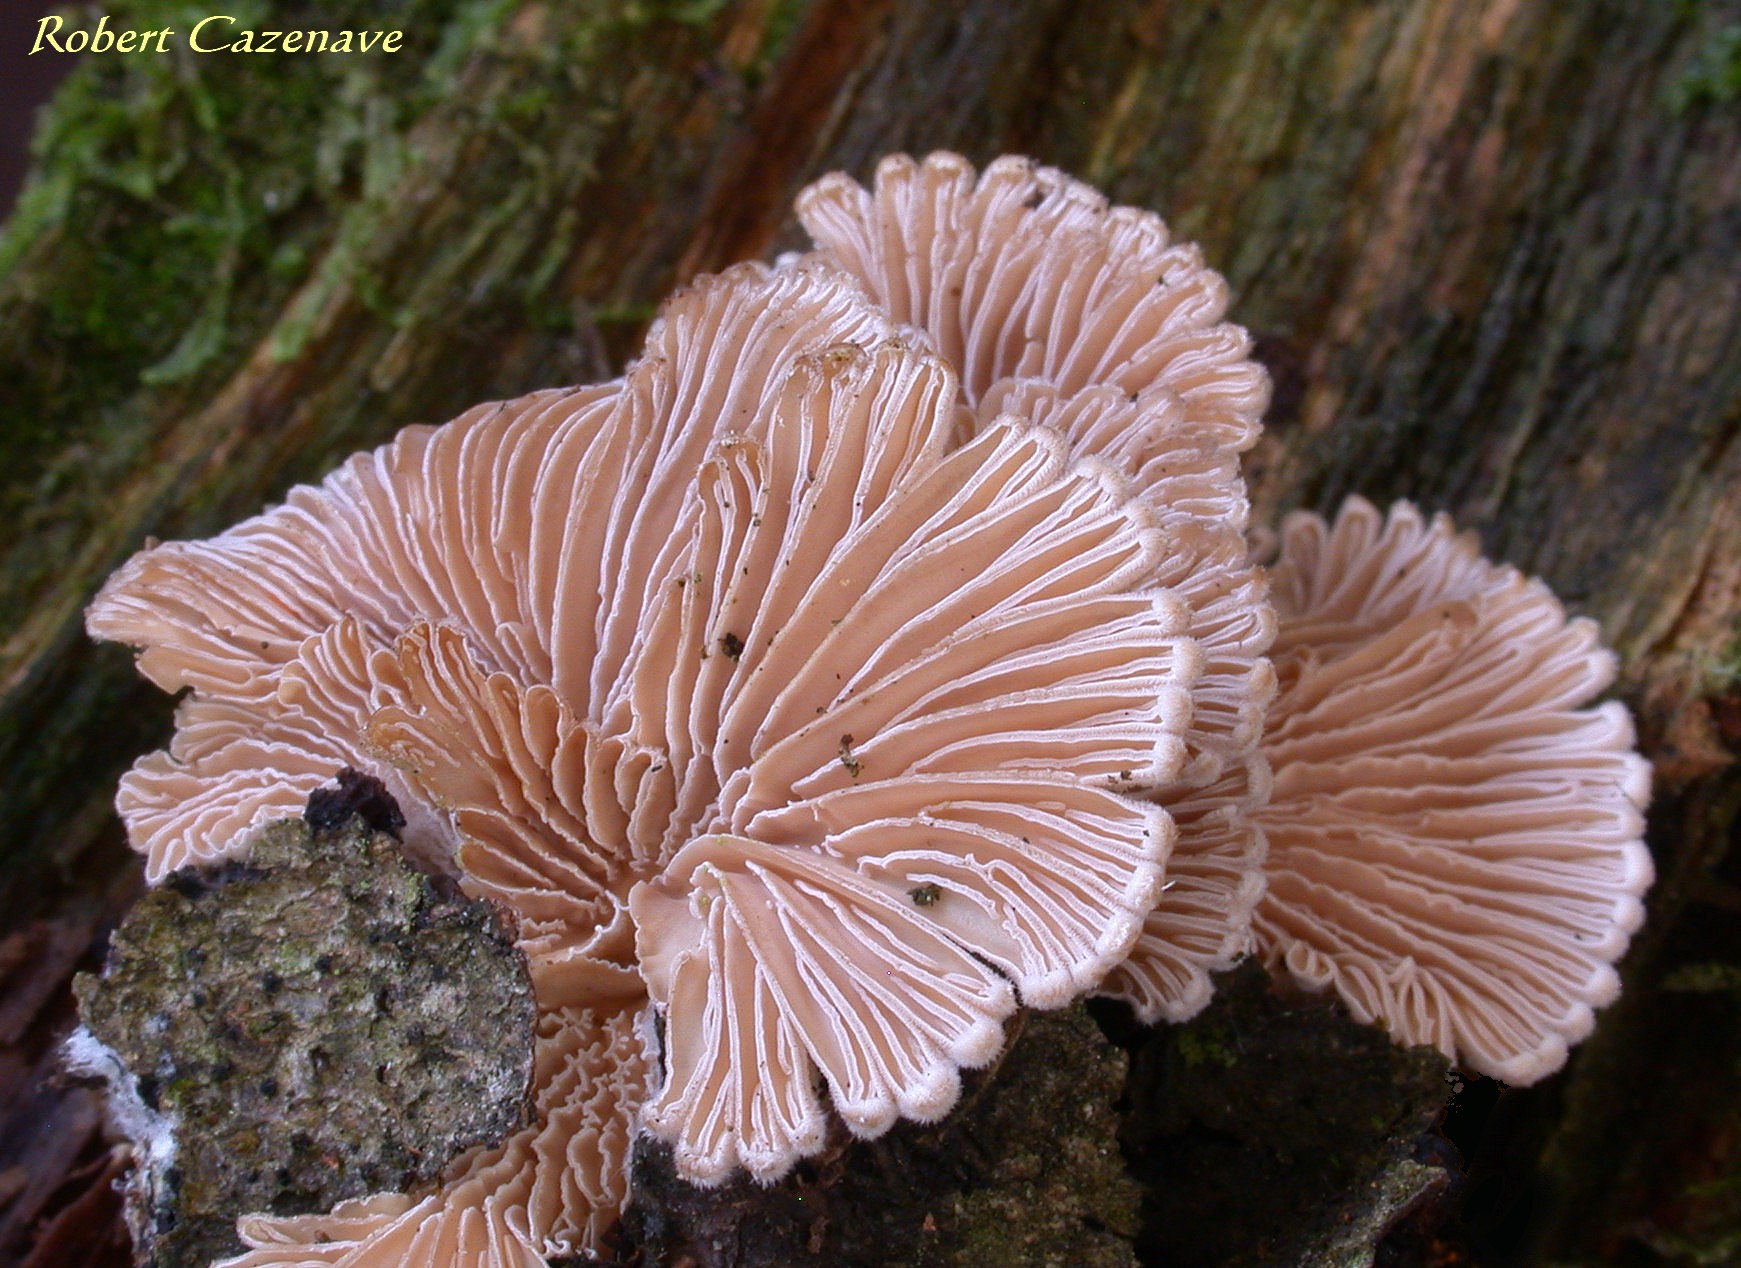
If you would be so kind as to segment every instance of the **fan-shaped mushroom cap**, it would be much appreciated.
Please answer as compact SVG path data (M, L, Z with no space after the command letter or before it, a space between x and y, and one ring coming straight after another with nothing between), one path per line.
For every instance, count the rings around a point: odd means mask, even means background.
M935 1118L955 1103L958 1067L989 1061L1015 998L999 969L1030 1002L1053 1006L1088 990L1124 955L1157 894L1171 826L1159 809L1116 791L1168 778L1182 760L1189 688L1200 663L1178 600L1151 583L1170 543L1110 470L1070 462L1056 434L1009 420L950 453L956 384L938 363L891 349L871 354L841 349L798 367L765 435L722 442L649 629L684 629L625 672L621 697L683 701L642 716L683 723L689 736L663 742L671 754L711 751L710 809L691 823L679 852L631 896L642 974L666 1013L667 1081L645 1122L672 1142L679 1169L705 1183L741 1166L770 1179L822 1144L816 1073L850 1128L874 1136L900 1116Z
M1272 800L1258 816L1269 839L1268 886L1255 922L1264 959L1313 990L1332 986L1361 1021L1380 1020L1400 1042L1430 1044L1477 1071L1515 1083L1530 1083L1557 1069L1619 987L1614 964L1642 919L1641 896L1653 878L1650 857L1640 838L1649 779L1623 705L1583 706L1613 678L1614 663L1589 620L1569 620L1544 584L1483 560L1473 539L1401 502L1385 518L1367 502L1351 498L1333 524L1299 513L1283 524L1281 558L1271 572L1282 627L1273 653L1283 683L1263 748L1276 773Z
M472 1151L457 1161L439 1186L422 1196L387 1194L345 1202L326 1214L294 1216L249 1215L237 1223L248 1253L224 1261L220 1268L315 1268L402 1268L406 1265L466 1264L486 1268L544 1268L547 1255L580 1255L594 1248L627 1202L635 1109L647 1092L653 1066L636 1009L607 1013L556 1010L542 1016L535 1057L533 1123L497 1147Z
M187 862L210 862L243 849L250 830L299 811L308 794L346 764L396 780L363 746L359 722L377 707L366 661L420 620L455 624L484 664L526 681L556 684L583 710L595 675L605 683L622 648L597 655L600 602L638 612L631 600L651 564L623 550L653 551L710 437L756 412L798 355L836 343L887 339L893 329L850 285L803 270L770 277L758 266L742 266L727 283L696 288L675 300L649 334L643 360L625 381L478 407L441 428L409 427L387 446L352 458L319 485L293 488L283 505L206 541L166 543L138 553L106 583L86 613L89 633L138 647L141 672L168 692L192 687L170 750L145 758L124 783L120 807L152 880ZM619 488L644 489L636 529L597 510L616 502ZM673 389L689 394L682 400L657 399Z
M1191 244L1174 243L1156 215L1109 204L1099 193L1061 173L1020 158L1000 158L979 175L959 156L939 152L919 161L896 155L880 163L871 190L840 174L825 177L798 196L798 213L824 260L849 272L897 319L923 328L954 368L981 428L1006 410L1045 424L1067 436L1076 452L1106 460L1130 476L1176 541L1164 580L1186 602L1205 666L1193 690L1188 765L1154 797L1202 825L1174 857L1168 890L1130 960L1107 989L1130 1000L1147 1020L1188 1017L1208 1000L1210 971L1228 966L1246 948L1262 847L1244 814L1265 776L1250 766L1274 683L1264 652L1274 631L1261 573L1248 562L1243 535L1249 510L1237 456L1254 443L1268 395L1268 377L1249 357L1249 337L1226 321L1227 288Z
M1215 782L1201 787L1171 787L1163 798L1176 827L1175 849L1168 860L1166 886L1161 899L1147 917L1130 956L1113 970L1097 993L1127 1001L1144 1023L1188 1021L1208 1004L1214 989L1209 974L1232 966L1251 949L1251 918L1264 889L1265 837L1255 824L1252 811L1267 798L1269 768L1260 756L1228 768Z
M550 672L525 565L542 460L564 434L592 435L617 396L612 384L478 407L442 428L411 427L382 449L353 457L318 486L297 486L282 505L207 541L166 543L141 552L109 579L86 613L91 635L137 646L141 672L168 692L189 688L169 750L148 755L123 779L117 805L153 882L180 865L212 862L242 850L254 829L299 812L308 795L346 764L375 774L401 795L404 782L361 745L360 723L376 705L368 659L423 615L461 621L493 661L534 679ZM444 853L447 835L427 816L413 816L411 837L432 860ZM400 796L413 813L419 802Z
M1181 538L1104 463L1074 461L1057 433L1015 418L988 421L972 442L954 374L895 329L838 270L742 268L692 286L671 300L625 379L603 390L531 398L408 435L215 541L154 548L126 567L92 606L93 632L140 641L155 680L194 688L177 745L134 778L158 799L129 802L138 842L165 861L217 822L226 852L330 761L387 767L454 843L449 862L468 891L498 899L513 913L546 1020L634 1010L648 990L665 1015L665 1086L646 1114L689 1174L708 1181L741 1164L767 1179L820 1145L818 1077L853 1130L874 1135L900 1115L935 1118L954 1102L958 1067L990 1060L1017 997L1053 1006L1091 989L1126 954L1158 892L1172 824L1157 806L1125 794L1174 780L1185 758L1191 691L1203 666L1186 604L1165 586ZM464 1248L513 1257L514 1194L554 1164L528 1145L420 1200L379 1198L318 1220L250 1224L257 1241L329 1234L358 1246Z
M1226 286L1191 243L1173 243L1158 216L1134 208L1109 206L1101 194L1060 172L1014 156L996 160L977 180L971 164L954 154L936 153L919 162L897 154L880 162L871 191L839 173L825 177L799 194L798 217L827 257L863 282L893 318L930 331L944 360L959 369L964 393L975 406L1003 379L1036 379L1068 396L1104 385L1128 395L1160 390L1177 399L1205 440L1239 452L1251 446L1267 396L1267 377L1249 358L1245 331L1220 321L1228 303Z

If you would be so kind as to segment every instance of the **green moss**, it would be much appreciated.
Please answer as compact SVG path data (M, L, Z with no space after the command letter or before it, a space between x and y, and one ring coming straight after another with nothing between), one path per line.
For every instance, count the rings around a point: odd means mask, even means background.
M669 15L672 20L691 26L704 26L712 22L727 6L728 0L677 0L669 6Z
M1718 29L1702 44L1690 64L1668 88L1668 105L1677 114L1683 114L1696 107L1729 103L1741 96L1741 24L1733 24Z
M418 96L410 103L421 108L447 95L454 79L468 58L487 45L491 32L497 31L514 6L514 0L472 0L457 7L441 33L440 40L424 68Z
M595 324L601 326L633 326L646 324L652 320L657 311L657 305L649 303L625 303L605 306L592 310L590 316Z
M326 233L330 208L382 194L402 165L400 134L440 60L431 53L456 27L472 28L502 7L454 0L406 0L386 7L355 2L269 4L252 0L228 7L241 24L343 27L395 26L406 32L403 52L366 58L296 57L206 59L188 55L85 59L47 109L35 139L33 176L0 240L0 394L10 405L2 455L14 475L0 494L0 512L13 522L34 508L52 515L62 510L56 468L81 464L94 452L125 465L151 421L146 388L188 387L230 374L285 296L304 280ZM116 27L186 29L210 8L172 0L121 0L105 9ZM54 554L33 548L4 555L0 592L26 608ZM55 260L52 286L17 285L25 265L40 255Z
M1700 667L1704 681L1705 694L1719 694L1733 691L1741 687L1741 634L1737 634L1726 644L1703 658Z
M758 77L763 77L772 66L783 55L800 24L800 19L810 8L812 0L777 0L769 17L755 67Z
M369 57L198 58L191 56L85 59L47 109L35 141L35 168L16 212L0 237L0 328L0 397L11 405L0 453L14 476L0 493L0 513L13 515L44 500L32 480L82 440L109 451L152 422L140 387L200 389L222 381L272 325L274 356L291 359L303 349L317 313L341 286L354 285L388 316L395 308L390 280L370 273L382 208L417 158L407 142L411 126L454 94L457 79L473 58L498 54L492 33L514 7L511 0L403 0L386 6L355 0L250 1L228 7L240 23L304 27L395 27L406 34L403 51ZM534 170L546 162L529 150L550 111L576 105L576 77L618 30L664 21L705 23L720 11L720 0L620 4L595 0L584 17L566 19L547 42L512 54L527 63L521 82L491 107ZM106 9L115 26L186 28L210 9L182 0L120 0ZM0 558L0 594L27 608L36 574L30 558ZM550 285L574 237L571 212L526 287L528 293ZM53 285L10 286L30 260L53 257ZM479 224L480 250L516 209L504 206L496 222ZM300 301L282 321L284 302L300 288Z
M1238 1057L1226 1041L1226 1036L1215 1030L1182 1030L1177 1035L1177 1051L1187 1067L1194 1068L1209 1065L1231 1068L1237 1063Z

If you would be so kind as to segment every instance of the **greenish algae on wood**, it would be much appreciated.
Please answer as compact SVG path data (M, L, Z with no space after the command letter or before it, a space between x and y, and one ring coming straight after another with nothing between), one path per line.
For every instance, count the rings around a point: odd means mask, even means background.
M497 1141L523 1124L532 1069L535 1009L526 963L488 904L447 893L403 860L397 841L356 818L319 833L298 819L265 828L246 863L179 871L147 893L116 932L101 978L84 975L75 982L83 1024L105 1048L99 1053L74 1040L86 1073L107 1075L122 1120L143 1136L128 1187L134 1236L157 1268L196 1268L243 1249L233 1230L236 1217L253 1210L290 1214L327 1210L340 1200L402 1190L436 1177L464 1149Z
M627 1262L688 1264L695 1268L1067 1268L1135 1268L1140 1194L1119 1153L1117 1109L1128 1066L1123 1053L1107 1043L1084 1007L1027 1016L994 1070L968 1077L964 1103L938 1125L901 1123L879 1140L854 1143L838 1125L833 1149L769 1188L744 1179L715 1189L700 1190L676 1178L667 1148L644 1140L636 1150L636 1199L627 1216L621 1251Z
M1646 1264L1689 1262L1673 1245L1720 1245L1686 1193L1731 1172L1741 1099L1717 1080L1724 1002L1656 989L1684 963L1737 963L1736 700L1707 669L1741 632L1741 311L1733 262L1741 250L1741 112L1717 93L1674 94L1702 73L1736 6L1617 0L1228 0L1224 3L868 0L564 5L503 1L402 7L427 25L412 87L384 83L398 68L356 67L286 108L298 137L239 131L230 78L257 75L245 60L166 69L161 80L86 71L62 100L68 120L39 170L69 214L17 218L0 287L0 394L23 403L0 434L9 515L0 525L0 609L17 621L0 646L0 882L13 920L65 890L53 867L104 834L113 773L166 732L167 703L132 682L123 652L84 645L77 612L104 572L147 534L207 533L408 420L436 421L481 398L597 374L600 348L628 353L650 305L686 272L798 242L784 207L799 183L834 166L864 174L883 151L950 146L977 160L1022 150L1101 182L1119 200L1157 208L1227 273L1279 388L1269 436L1250 467L1262 513L1360 491L1381 499L1406 492L1480 530L1489 549L1546 576L1625 653L1625 687L1663 787L1651 828L1664 876L1622 1000L1559 1081L1509 1099L1506 1176L1542 1196L1526 1239L1537 1262L1633 1256ZM280 145L316 157L314 170L273 160ZM294 194L291 211L260 217L267 198ZM135 136L112 100L147 121ZM253 93L277 109L275 79ZM81 261L116 270L107 287ZM171 197L179 172L200 186Z

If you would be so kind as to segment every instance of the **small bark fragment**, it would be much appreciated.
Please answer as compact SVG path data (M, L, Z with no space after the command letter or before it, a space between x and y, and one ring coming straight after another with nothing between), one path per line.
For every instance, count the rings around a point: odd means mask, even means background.
M248 860L208 872L179 870L145 896L116 933L103 975L74 982L89 1035L71 1041L75 1060L110 1079L116 1120L134 1139L140 1162L130 1183L130 1218L140 1253L160 1268L201 1264L242 1249L233 1232L236 1215L260 1209L283 1213L324 1210L341 1199L405 1187L435 1177L460 1150L495 1141L521 1124L531 1070L534 1006L525 964L486 903L451 896L403 860L396 842L353 817L337 829L315 834L303 821L282 821L264 830Z
M635 1157L636 1199L624 1219L624 1261L708 1268L804 1268L808 1266L900 1268L1032 1268L1060 1264L1092 1268L1134 1268L1139 1193L1118 1152L1116 1104L1127 1064L1080 1005L1060 1012L1031 1014L995 1070L973 1074L966 1104L935 1127L903 1123L876 1141L850 1143L841 1128L837 1147L770 1188L742 1179L714 1189L697 1188L676 1177L668 1147L643 1139Z
M1146 1262L1235 1266L1286 1265L1302 1268L1365 1268L1397 1222L1446 1189L1451 1177L1438 1160L1452 1153L1430 1130L1450 1094L1444 1057L1428 1047L1396 1048L1378 1030L1353 1022L1330 998L1277 993L1260 967L1251 961L1220 979L1214 1003L1190 1025L1150 1031L1135 1053L1124 1141L1134 1170L1147 1186L1140 1247Z

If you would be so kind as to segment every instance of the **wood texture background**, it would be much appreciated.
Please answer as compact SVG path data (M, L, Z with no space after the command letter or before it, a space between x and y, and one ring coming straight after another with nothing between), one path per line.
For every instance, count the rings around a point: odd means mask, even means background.
M1741 849L1741 444L1741 104L1729 91L1741 6L1731 0L722 0L413 0L382 7L336 2L262 6L277 26L402 26L408 47L391 58L87 58L41 128L38 177L0 242L0 924L0 1250L21 1254L47 1216L96 1190L64 1179L78 1155L98 1166L93 1120L78 1094L31 1091L64 1010L63 980L128 893L128 863L108 807L115 774L167 733L170 704L134 680L125 652L86 643L79 614L95 585L146 538L210 533L409 422L442 420L477 400L611 373L662 295L693 273L799 243L787 207L802 183L835 167L863 176L886 151L1026 152L1163 215L1226 273L1278 387L1267 435L1249 467L1260 512L1407 495L1480 531L1488 551L1544 576L1574 609L1597 618L1626 661L1622 686L1659 773L1651 830L1661 876L1627 970L1628 992L1563 1077L1498 1100L1470 1167L1504 1192L1469 1199L1471 1235L1493 1262L1695 1263L1741 1259ZM104 10L142 27L186 7L130 0Z

